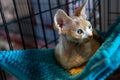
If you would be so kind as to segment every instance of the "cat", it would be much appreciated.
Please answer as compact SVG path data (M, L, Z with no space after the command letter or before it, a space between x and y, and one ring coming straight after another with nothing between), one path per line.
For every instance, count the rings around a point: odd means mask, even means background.
M55 30L57 30L60 35L58 44L56 45L55 52L55 57L56 59L63 68L67 70L72 74L75 74L81 72L82 69L84 68L85 64L96 51L100 46L103 41L103 38L98 34L97 33L92 27L91 23L87 20L87 17L85 13L85 7L87 3L87 0L81 7L77 8L73 16L68 16L63 10L59 9L56 13L54 17L54 26Z

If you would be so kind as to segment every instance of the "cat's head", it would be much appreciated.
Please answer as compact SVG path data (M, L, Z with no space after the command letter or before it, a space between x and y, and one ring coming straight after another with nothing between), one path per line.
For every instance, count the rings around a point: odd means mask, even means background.
M88 41L92 38L93 35L92 30L92 26L90 22L86 19L85 8L85 7L87 3L87 0L81 7L77 8L73 16L68 16L63 10L59 9L56 13L54 17L54 27L57 31L58 29L59 34L61 35L65 35L68 40L81 43Z

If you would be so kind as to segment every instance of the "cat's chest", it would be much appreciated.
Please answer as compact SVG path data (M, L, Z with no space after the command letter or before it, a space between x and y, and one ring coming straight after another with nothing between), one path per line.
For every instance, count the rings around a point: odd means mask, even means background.
M70 50L73 50L71 52L71 56L76 57L80 56L84 58L88 58L92 53L91 45L92 44L88 43L82 46L74 46L74 48Z
M65 62L72 65L72 66L76 66L76 68L79 64L80 65L88 60L91 55L91 47L90 46L92 45L88 44L87 45L81 46L73 46L69 48L69 51L65 51L63 55L63 59L61 59L65 61L63 62Z

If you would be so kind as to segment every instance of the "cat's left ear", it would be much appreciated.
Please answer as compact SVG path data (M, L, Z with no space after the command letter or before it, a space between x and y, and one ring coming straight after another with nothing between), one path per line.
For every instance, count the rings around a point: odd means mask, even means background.
M70 22L71 22L72 19L62 10L60 8L56 13L54 17L54 27L57 31L58 29L59 34L61 34L65 33L66 29L68 29L68 27L64 25L66 24Z
M86 19L87 17L85 12L86 6L88 2L88 0L86 0L86 2L80 7L75 10L74 16L78 16L83 18Z

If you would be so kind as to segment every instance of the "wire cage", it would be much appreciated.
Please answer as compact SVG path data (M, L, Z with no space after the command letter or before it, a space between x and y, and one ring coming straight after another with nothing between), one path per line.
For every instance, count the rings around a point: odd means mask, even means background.
M53 29L53 18L55 13L58 9L62 9L67 12L68 15L72 15L75 9L83 4L85 0L0 0L0 49L3 50L8 50L23 49L23 50L27 49L50 48L54 48L57 43L58 38L59 36L57 32ZM88 16L88 20L92 23L93 27L94 27L104 32L104 31L108 30L109 26L112 24L119 15L120 13L120 9L119 0L89 0L86 9L86 13ZM0 80L7 80L8 78L8 74L2 70L1 69L0 76ZM115 72L119 73L119 70Z

